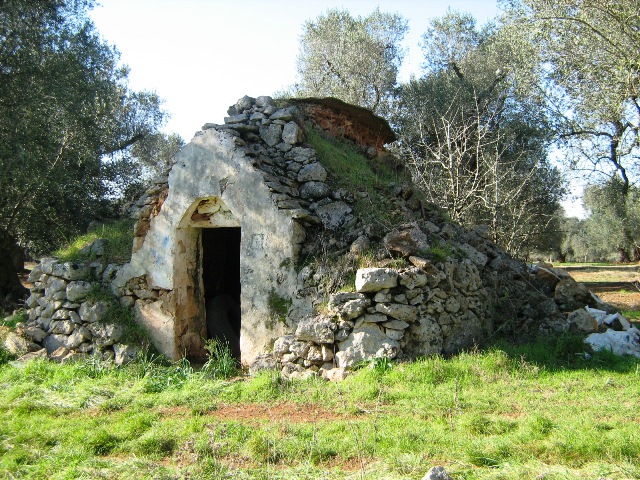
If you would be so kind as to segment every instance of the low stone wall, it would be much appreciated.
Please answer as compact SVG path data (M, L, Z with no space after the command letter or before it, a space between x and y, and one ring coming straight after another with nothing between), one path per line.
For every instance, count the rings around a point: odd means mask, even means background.
M119 365L129 362L138 355L139 347L125 343L125 327L109 318L114 306L118 304L115 298L111 300L105 299L105 287L110 289L110 282L118 269L117 265L96 262L90 263L60 262L54 258L44 258L32 271L28 280L33 284L30 297L26 300L28 319L26 323L18 326L15 333L9 341L12 345L11 350L15 353L29 353L27 358L40 356L60 361L66 361L85 358L91 355L98 355L103 359L112 359Z

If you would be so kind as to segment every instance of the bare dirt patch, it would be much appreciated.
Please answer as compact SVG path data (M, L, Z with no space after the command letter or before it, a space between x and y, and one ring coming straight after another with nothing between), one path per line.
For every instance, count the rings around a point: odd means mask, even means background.
M639 266L635 264L623 265L583 266L574 266L562 267L577 281L583 283L594 293L599 296L602 300L615 306L624 311L640 311L640 305Z
M210 410L206 415L219 419L254 424L266 421L277 423L311 423L321 421L346 420L353 417L351 415L338 413L324 408L315 404L300 404L285 402L273 405L252 403L238 404L220 404ZM172 417L190 415L190 410L184 407L173 407L159 410L162 415Z
M272 405L257 404L253 403L251 404L219 405L217 409L211 412L210 415L217 418L245 422L251 422L267 420L273 422L310 423L320 421L342 420L350 417L345 414L340 414L314 404L306 404L284 403Z

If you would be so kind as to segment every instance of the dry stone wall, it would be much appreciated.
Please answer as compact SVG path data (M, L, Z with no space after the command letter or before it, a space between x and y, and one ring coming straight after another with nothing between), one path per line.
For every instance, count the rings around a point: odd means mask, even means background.
M487 229L481 226L470 231L448 221L440 210L422 201L406 175L375 187L386 211L369 211L361 205L373 205L371 190L348 188L329 165L324 164L306 138L311 124L324 129L323 135L360 139L353 147L367 157L373 171L389 157L372 129L381 119L364 119L361 108L354 119L344 107L329 115L336 102L277 103L269 97L244 97L229 109L224 125L206 124L179 156L168 178L159 178L129 212L136 221L132 262L121 267L93 264L77 267L45 259L32 275L35 284L28 302L30 320L22 329L31 343L45 346L48 355L83 355L94 352L121 362L135 355L133 348L119 341L117 328L103 318L87 313L108 308L86 298L94 283L110 288L123 306L135 309L139 322L149 330L158 349L171 357L181 348L202 343L204 310L182 291L198 291L198 255L187 248L198 248L197 237L185 226L205 227L217 214L218 225L239 224L244 234L241 253L242 315L241 349L243 362L253 370L276 367L289 377L320 375L330 379L342 378L354 365L377 358L411 358L434 354L450 354L481 344L496 334L520 339L528 335L570 331L607 337L592 337L592 344L615 350L606 340L623 335L627 344L619 350L640 352L640 335L629 323L612 316L615 312L563 272L546 265L532 267L507 255L487 238ZM269 297L275 295L287 312L270 312ZM366 135L356 135L358 121L367 121ZM177 257L189 255L193 263L179 264Z
M26 302L28 318L25 324L18 325L15 333L10 340L12 353L26 354L26 358L44 357L59 361L81 360L95 354L104 360L113 359L118 366L136 358L141 347L125 341L126 326L111 317L117 300L101 292L109 285L118 267L112 264L107 265L99 261L89 263L61 262L54 258L44 258L31 271L28 281L33 284L30 295ZM94 253L101 251L101 241L93 242Z

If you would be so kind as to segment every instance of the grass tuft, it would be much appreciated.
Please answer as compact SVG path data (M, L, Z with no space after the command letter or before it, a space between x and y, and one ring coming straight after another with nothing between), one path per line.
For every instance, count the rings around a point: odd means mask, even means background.
M97 239L102 238L106 241L105 254L102 258L108 263L123 264L130 260L134 235L133 228L133 221L128 219L111 222L106 222L102 225L91 228L86 234L78 236L63 247L57 250L53 255L63 261L93 261L97 257L89 251L88 247Z

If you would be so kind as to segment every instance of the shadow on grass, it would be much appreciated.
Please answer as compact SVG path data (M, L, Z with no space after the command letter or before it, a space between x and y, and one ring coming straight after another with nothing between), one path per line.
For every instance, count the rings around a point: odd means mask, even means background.
M516 360L523 360L528 363L535 364L549 371L572 370L603 370L620 373L635 373L639 371L640 365L640 359L629 356L620 356L608 351L594 352L589 346L584 343L582 336L570 334L541 336L526 343L514 344L505 339L499 339L487 347L504 351L510 357Z

